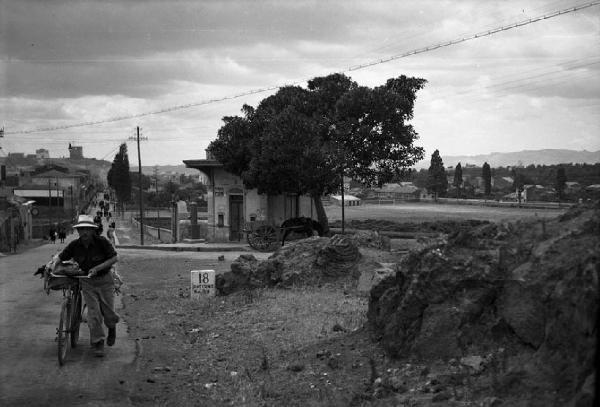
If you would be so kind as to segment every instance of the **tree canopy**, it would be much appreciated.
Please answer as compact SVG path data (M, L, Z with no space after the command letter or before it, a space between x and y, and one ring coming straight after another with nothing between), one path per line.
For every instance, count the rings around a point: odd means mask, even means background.
M462 183L463 185L462 167L460 161L456 166L454 170L453 186L457 189L456 195L457 199L460 195L460 190Z
M131 197L132 184L129 169L129 163L127 149L127 145L124 143L119 146L119 151L115 156L107 175L107 182L110 187L114 189L118 201L122 203L130 201Z
M482 175L484 187L484 194L487 198L491 193L491 179L492 177L490 165L486 162L483 164L482 171Z
M416 94L427 82L423 79L402 76L390 79L384 85L372 88L360 86L342 73L311 79L306 89L295 86L282 87L277 93L262 100L256 108L245 105L242 109L243 116L225 117L217 138L207 148L226 170L241 177L246 187L257 188L259 193L276 194L285 193L308 194L313 198L320 222L326 230L327 220L321 200L321 195L338 191L345 175L367 185L381 185L402 174L423 157L423 149L413 145L419 136L408 121L412 119Z
M443 161L439 153L439 150L436 149L431 157L430 165L428 172L427 188L429 192L434 194L437 201L438 196L443 197L445 196L448 188L448 181Z
M565 168L561 166L557 170L555 184L555 189L557 193L559 200L561 200L564 198L564 194L567 180Z

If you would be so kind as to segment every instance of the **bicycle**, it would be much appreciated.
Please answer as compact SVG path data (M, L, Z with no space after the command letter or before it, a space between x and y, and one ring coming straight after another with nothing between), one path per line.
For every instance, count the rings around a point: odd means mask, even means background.
M80 279L88 276L67 276L50 273L47 285L47 289L58 290L62 290L63 294L59 323L57 330L57 350L59 365L61 366L65 364L69 348L75 348L78 342L80 326L82 319L83 304Z

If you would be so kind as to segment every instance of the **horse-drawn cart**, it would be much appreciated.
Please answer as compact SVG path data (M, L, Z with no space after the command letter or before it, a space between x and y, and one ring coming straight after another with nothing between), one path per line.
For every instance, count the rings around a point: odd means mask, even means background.
M301 217L287 219L279 226L267 221L256 221L246 222L244 229L247 237L247 241L250 246L256 250L264 252L276 250L278 247L283 246L287 237L293 233L298 234L302 237L308 237L313 236L315 232L322 236L322 229L319 223L311 218Z

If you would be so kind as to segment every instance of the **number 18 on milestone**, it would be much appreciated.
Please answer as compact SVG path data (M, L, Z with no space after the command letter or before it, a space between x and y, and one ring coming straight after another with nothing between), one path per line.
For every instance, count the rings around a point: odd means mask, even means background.
M191 299L198 299L204 296L216 296L215 279L215 270L191 270L191 290L190 295Z

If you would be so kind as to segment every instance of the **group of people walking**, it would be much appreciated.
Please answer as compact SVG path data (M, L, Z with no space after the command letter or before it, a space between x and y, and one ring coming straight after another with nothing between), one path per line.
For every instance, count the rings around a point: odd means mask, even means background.
M49 238L52 243L55 244L57 239L61 241L59 242L63 244L67 236L67 233L65 227L61 225L62 226L51 226L48 233L49 233Z

